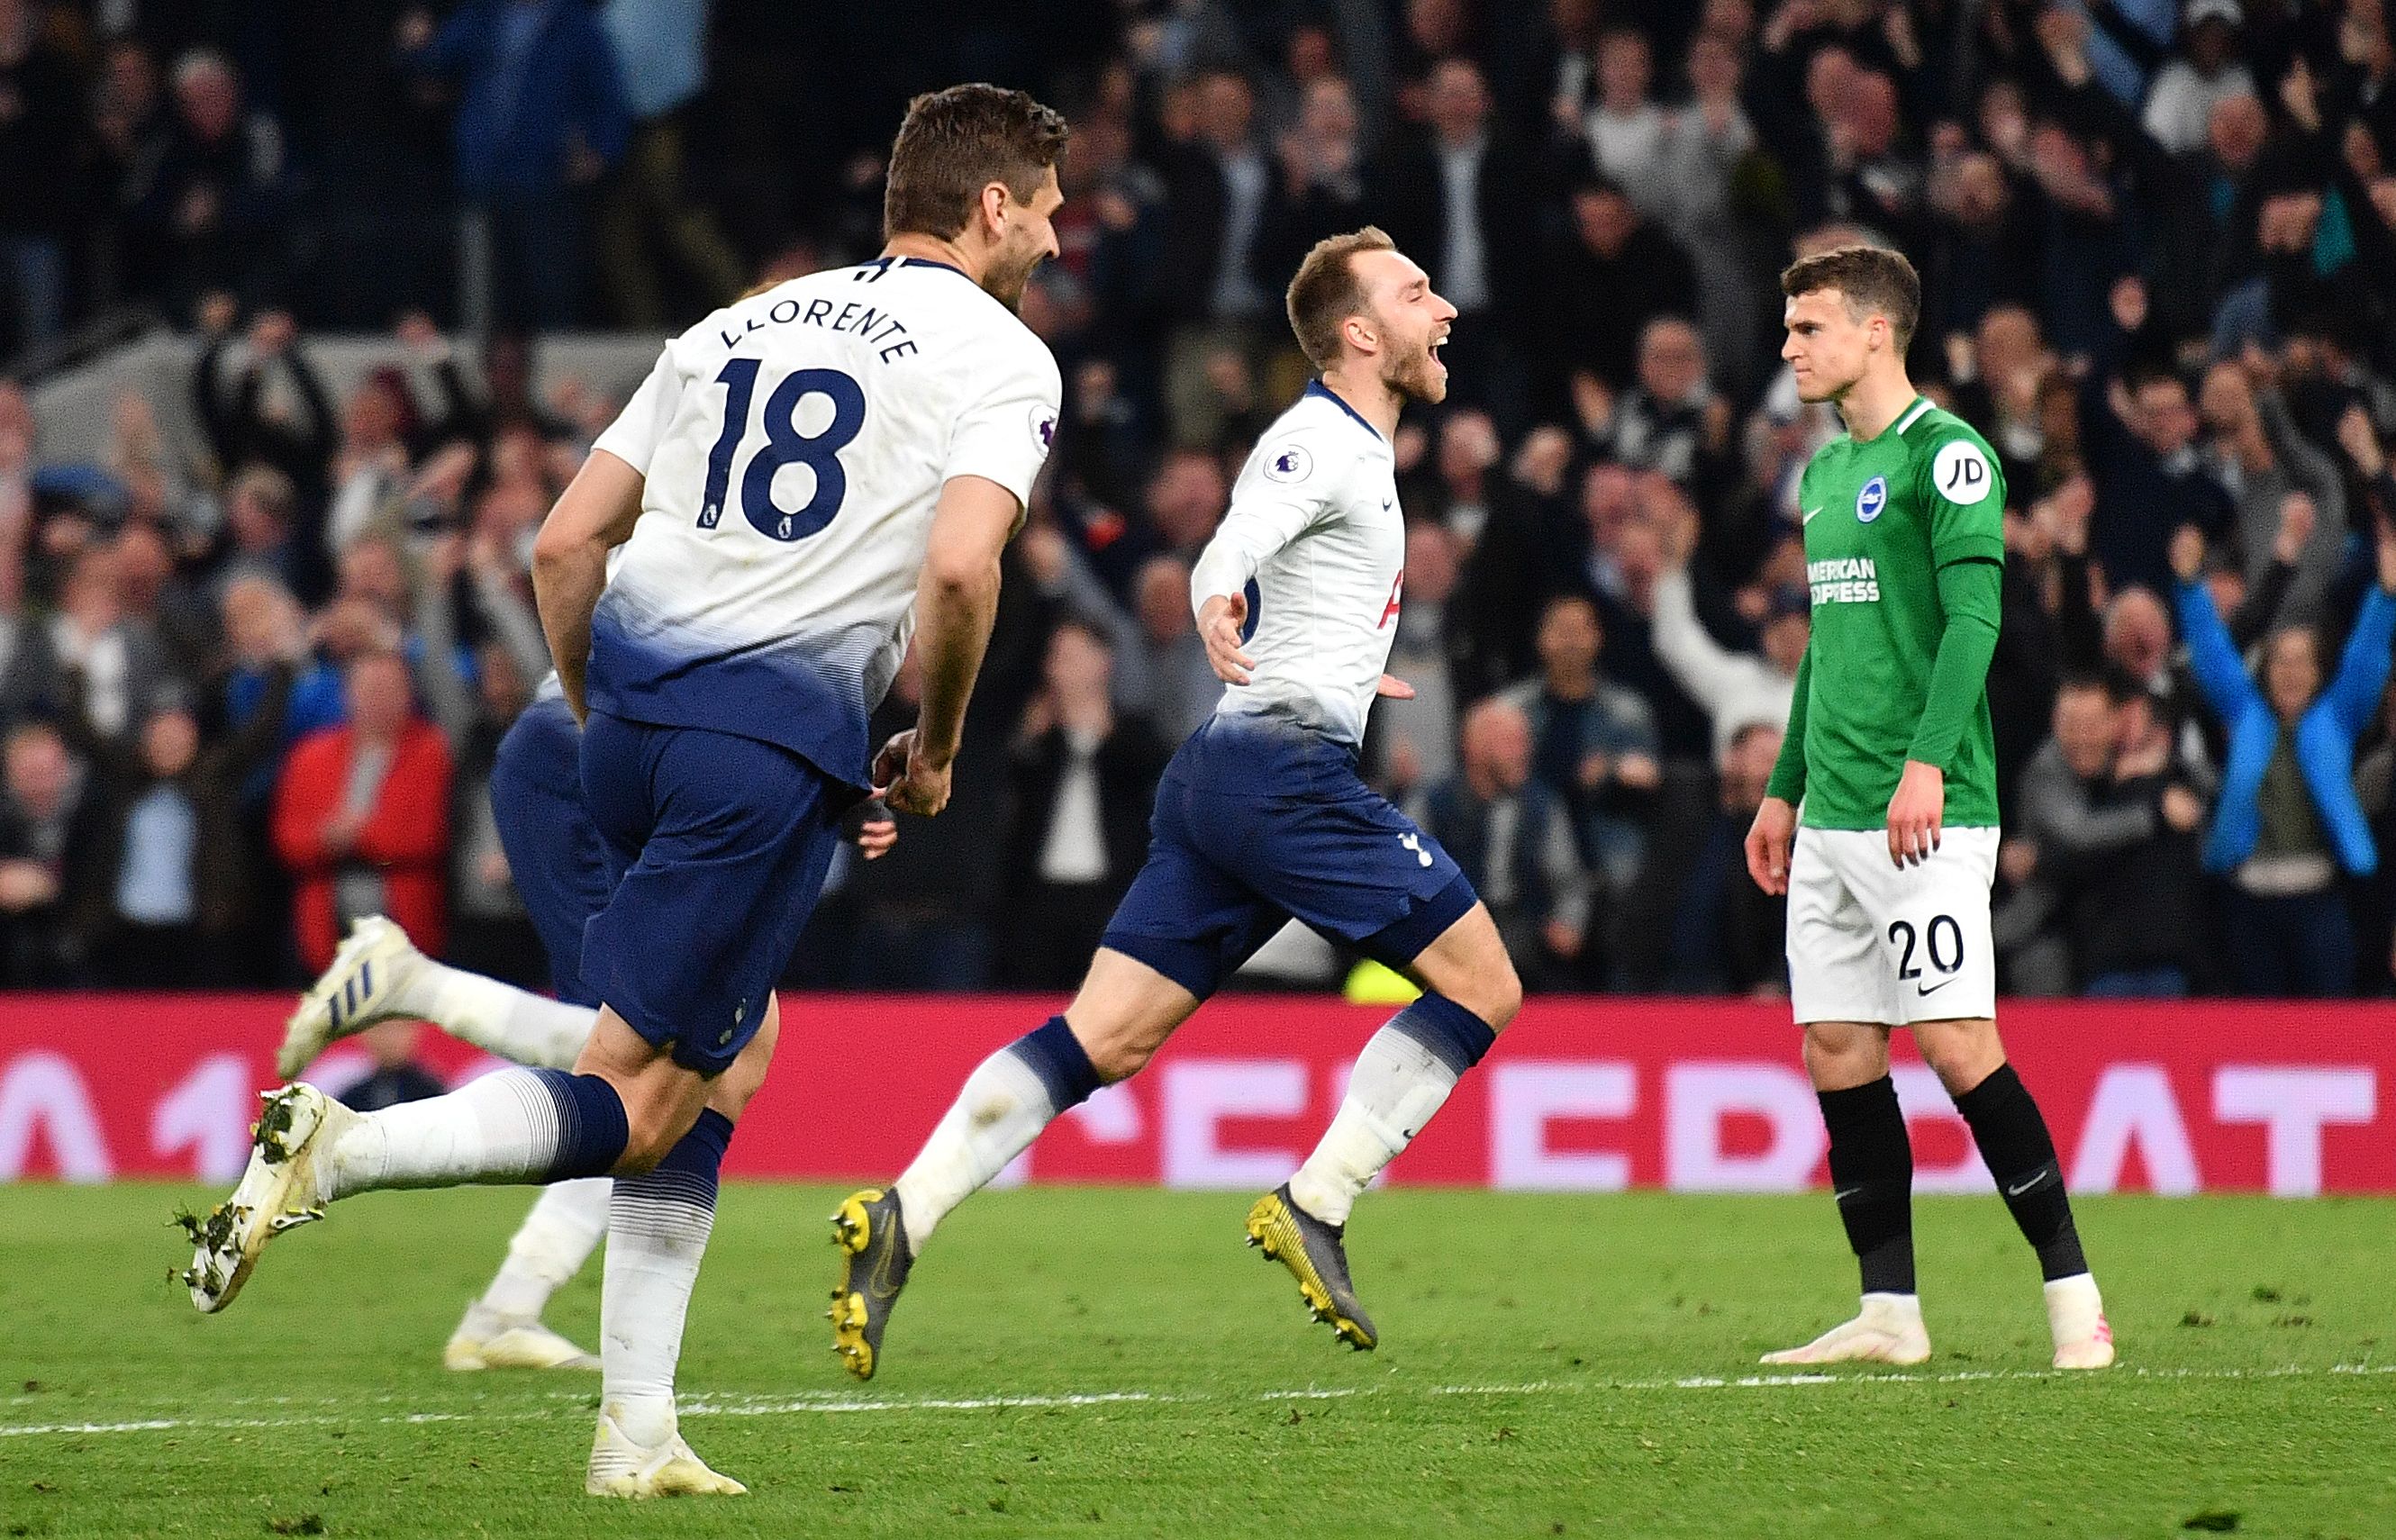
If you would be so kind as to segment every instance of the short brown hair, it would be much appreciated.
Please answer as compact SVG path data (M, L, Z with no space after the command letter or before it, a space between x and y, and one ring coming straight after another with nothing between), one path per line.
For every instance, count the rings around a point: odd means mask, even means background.
M1062 158L1070 131L1062 116L1024 92L984 84L965 84L913 98L891 150L885 196L884 237L913 232L952 240L968 227L983 189L994 181L1003 183L1018 202L1030 202L1045 172Z
M1817 290L1836 289L1843 295L1851 314L1857 319L1875 312L1890 320L1899 353L1909 346L1919 320L1922 286L1916 270L1900 252L1866 245L1847 245L1803 257L1786 268L1780 277L1784 296L1793 298Z
M1361 252L1396 249L1393 240L1378 227L1368 225L1357 231L1322 239L1306 254L1285 294L1288 318L1302 352L1318 370L1330 368L1340 357L1340 327L1348 318L1363 311L1365 299L1363 285L1354 272L1351 258Z

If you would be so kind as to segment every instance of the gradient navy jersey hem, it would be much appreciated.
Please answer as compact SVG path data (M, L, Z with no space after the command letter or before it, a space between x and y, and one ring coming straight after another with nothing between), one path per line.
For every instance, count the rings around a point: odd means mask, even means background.
M886 670L880 665L889 639L872 627L856 627L832 634L739 646L708 646L695 640L644 633L626 612L635 607L611 588L594 616L587 694L592 709L632 723L707 730L777 745L805 758L828 777L861 795L867 789L869 701L878 699Z
M1168 766L1158 791L1149 857L1104 933L1101 945L1143 962L1203 999L1291 918L1392 967L1404 967L1478 902L1469 881L1439 844L1359 777L1354 750L1320 733L1265 716L1217 716L1192 735Z
M582 735L580 766L586 804L604 844L613 882L606 905L585 927L581 954L586 986L647 1042L703 1076L721 1074L754 1036L821 889L839 840L846 787L787 747L740 734L629 721L594 709Z

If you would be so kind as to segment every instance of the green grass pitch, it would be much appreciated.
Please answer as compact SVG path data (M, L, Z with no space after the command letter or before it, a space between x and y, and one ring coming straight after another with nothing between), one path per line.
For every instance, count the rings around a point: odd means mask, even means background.
M580 1495L596 1375L445 1374L438 1349L528 1201L504 1189L366 1197L278 1243L226 1316L200 1319L166 1276L188 1257L167 1215L200 1194L160 1187L0 1188L0 1535L249 1536L1251 1535L1975 1536L2396 1535L2396 1355L2384 1343L2396 1305L2396 1201L2098 1199L2080 1209L2124 1363L2094 1377L2052 1374L2034 1266L1993 1198L1918 1204L1922 1282L1937 1356L1921 1372L1765 1375L1755 1356L1829 1326L1853 1305L1853 1274L1829 1198L1573 1197L1388 1190L1360 1204L1351 1256L1384 1347L1354 1355L1307 1321L1286 1275L1238 1243L1248 1195L1031 1188L984 1196L941 1228L895 1320L882 1376L860 1387L839 1373L820 1314L833 1272L826 1188L728 1186L682 1364L685 1432L706 1459L752 1486L751 1498L619 1506ZM596 1266L552 1308L552 1323L595 1346Z

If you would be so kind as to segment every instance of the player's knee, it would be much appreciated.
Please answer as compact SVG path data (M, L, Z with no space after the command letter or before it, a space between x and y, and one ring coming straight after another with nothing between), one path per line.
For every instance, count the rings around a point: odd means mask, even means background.
M1876 1028L1857 1023L1817 1022L1804 1026L1804 1060L1816 1086L1821 1089L1842 1089L1869 1082L1886 1071L1885 1035Z

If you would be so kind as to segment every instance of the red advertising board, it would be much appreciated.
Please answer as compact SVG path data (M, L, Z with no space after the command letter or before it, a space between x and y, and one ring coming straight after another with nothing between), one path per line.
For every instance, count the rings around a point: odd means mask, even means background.
M2080 1191L2396 1192L2396 1007L2386 1004L2019 1002L2000 1013L2012 1058L2046 1109L2070 1183ZM1741 1002L1535 998L1390 1175L1394 1182L1553 1189L1792 1190L1824 1179L1823 1135L1784 1008ZM256 1091L267 1086L288 997L0 996L0 1178L233 1177L244 1160ZM1316 997L1238 996L1214 1002L1135 1080L1104 1091L1053 1127L1005 1179L1261 1188L1285 1178L1337 1107L1352 1057L1388 1012ZM730 1148L729 1173L746 1177L885 1178L901 1168L975 1063L1058 1008L1055 1001L982 997L786 996L778 1063ZM1897 1082L1915 1138L1919 1191L1981 1191L1989 1185L1959 1117L1899 1034ZM453 1081L490 1068L485 1055L428 1031L419 1056ZM361 1050L340 1044L311 1074L336 1090L365 1069Z

